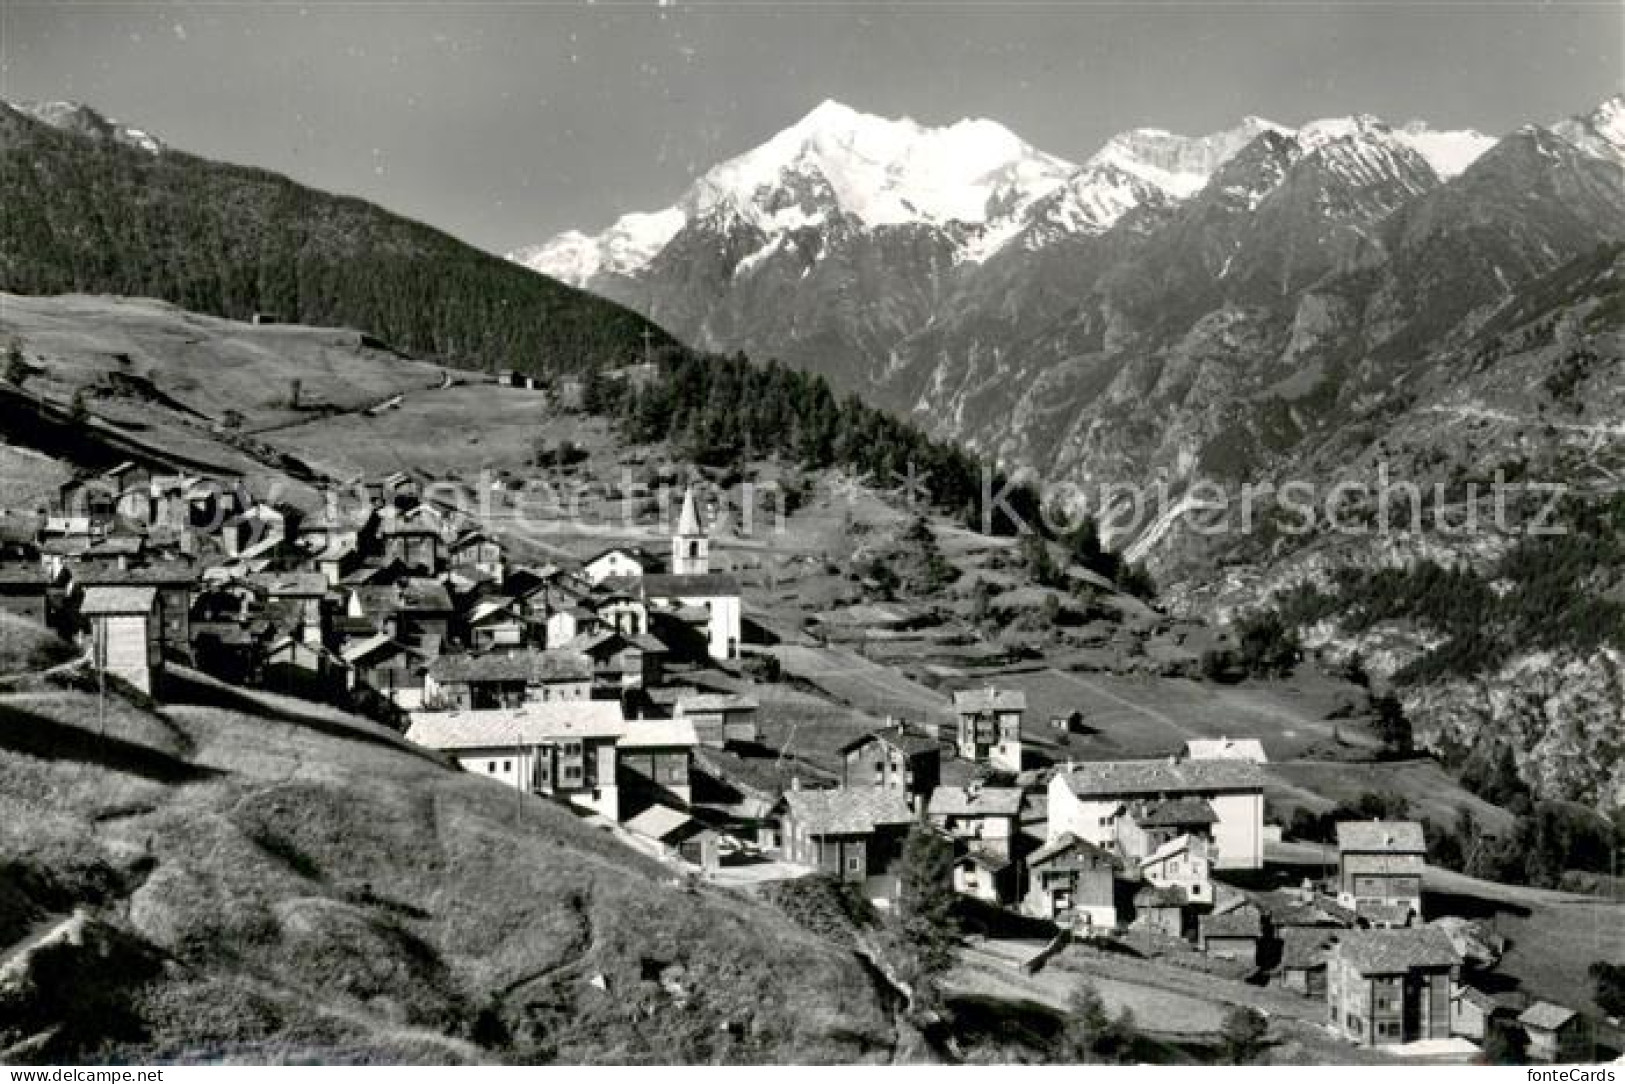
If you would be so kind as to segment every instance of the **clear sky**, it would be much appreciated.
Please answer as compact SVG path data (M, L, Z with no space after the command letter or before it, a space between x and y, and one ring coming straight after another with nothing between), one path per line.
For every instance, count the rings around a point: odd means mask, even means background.
M1047 152L1078 160L1118 130L1147 124L1195 134L1228 126L1250 112L1284 123L1357 112L1495 132L1586 110L1624 85L1625 7L1621 2L1481 2L1205 3L917 2L887 5L800 0L442 3L0 2L0 98L79 99L196 154L271 168L323 188L361 195L495 251L544 239L569 226L599 229L621 212L666 206L704 167L755 145L829 97L869 112L942 124L967 116L991 116Z

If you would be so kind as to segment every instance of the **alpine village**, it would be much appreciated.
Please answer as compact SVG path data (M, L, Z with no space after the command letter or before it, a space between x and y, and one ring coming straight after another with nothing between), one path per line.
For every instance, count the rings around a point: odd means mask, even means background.
M1620 652L1624 540L1618 497L1565 511L1592 531L1583 577L1503 546L1485 571L1452 564L1353 573L1322 550L1319 577L1244 604L1196 589L1191 543L1166 521L1138 538L1111 536L1089 516L1050 528L1030 471L995 474L931 417L885 412L815 366L694 348L641 316L629 289L586 292L368 205L185 153L73 103L0 105L0 346L0 1061L438 1062L1553 1064L1618 1058L1625 987L1619 688L1589 701L1604 723L1580 725L1566 701L1519 733L1484 703L1511 696L1488 674L1472 708L1450 698L1470 632L1437 600L1590 592L1580 647L1530 632L1495 658L1538 646L1585 682L1584 651ZM1468 351L1509 381L1557 336L1567 365L1547 449L1621 399L1621 216L1525 267ZM1378 139L1364 129L1323 137L1249 131L1211 186L1295 139L1290 178ZM1625 164L1571 140L1552 169L1583 171L1625 208ZM1496 183L1496 160L1562 140L1528 128L1430 190ZM828 104L802 125L859 123ZM1205 582L1243 575L1233 554Z

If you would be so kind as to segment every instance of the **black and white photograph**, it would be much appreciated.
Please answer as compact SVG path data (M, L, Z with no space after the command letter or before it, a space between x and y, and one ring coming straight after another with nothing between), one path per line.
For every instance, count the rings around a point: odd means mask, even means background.
M156 1084L260 1065L294 1076L398 1065L462 1074L531 1067L841 1066L871 1078L925 1068L1195 1079L1223 1065L1607 1083L1625 1066L1625 3L1620 0L0 0L0 1065L8 1083Z

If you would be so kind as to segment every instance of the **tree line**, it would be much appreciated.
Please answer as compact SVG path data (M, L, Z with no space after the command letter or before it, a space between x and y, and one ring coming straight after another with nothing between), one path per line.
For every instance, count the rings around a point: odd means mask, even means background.
M1483 571L1425 560L1405 568L1339 568L1326 586L1302 585L1278 598L1275 618L1281 626L1295 628L1334 618L1343 632L1354 636L1387 622L1413 622L1439 634L1444 640L1393 675L1399 684L1419 684L1448 677L1469 677L1495 670L1522 651L1567 650L1583 654L1607 645L1625 650L1625 605L1608 590L1625 574L1625 494L1598 499L1571 497L1563 504L1558 521L1563 533L1525 537Z
M6 109L0 113L0 288L24 294L99 293L160 298L193 311L245 320L262 313L278 321L359 328L406 352L464 368L558 373L625 364L638 355L647 328L659 343L670 339L637 315L363 201L316 191L268 171L213 162L172 150L158 154L62 132Z
M655 380L631 381L592 371L584 379L582 400L585 411L614 419L623 438L634 443L666 442L683 458L701 466L736 468L753 459L776 455L810 469L839 468L866 478L879 489L899 489L937 510L958 516L967 526L1005 535L1043 528L1038 488L985 465L955 444L931 438L912 425L864 403L855 395L838 396L823 376L790 368L775 360L756 365L740 354L721 356L670 346L654 352L658 373Z

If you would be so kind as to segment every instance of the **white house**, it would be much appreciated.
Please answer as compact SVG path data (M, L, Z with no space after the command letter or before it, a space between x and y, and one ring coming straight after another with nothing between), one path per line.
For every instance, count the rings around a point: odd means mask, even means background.
M1192 903L1213 903L1214 897L1211 876L1211 846L1203 836L1183 835L1166 843L1140 862L1140 872L1143 879L1149 884L1159 888L1178 888L1184 891L1186 900Z
M1198 797L1209 803L1215 819L1212 829L1215 869L1261 868L1263 860L1263 794L1266 777L1262 768L1248 760L1175 760L1171 759L1068 764L1056 771L1048 787L1048 838L1053 841L1068 833L1100 846L1114 846L1117 836L1117 818L1132 799Z
M617 744L629 731L618 700L556 700L526 703L514 708L413 713L406 737L413 742L449 754L463 769L533 793L554 795L614 820L619 820L618 756Z
M617 546L602 551L587 561L582 569L582 573L591 584L598 585L611 578L639 578L657 570L658 564L654 557L638 548Z
M700 574L666 574L644 577L645 599L651 614L662 612L693 628L705 641L707 654L718 661L738 658L742 632L742 610L739 584L733 576L715 573Z
M1017 832L1018 818L1024 795L1019 788L987 787L974 781L966 786L939 785L933 790L927 808L927 818L933 826L968 847L973 847L987 855L997 855L1009 859L1013 853L1012 842Z
M661 612L695 629L705 641L707 653L712 659L729 660L738 657L742 631L742 613L739 584L732 576L710 572L708 538L691 489L686 492L677 530L672 540L671 574L642 576L643 598L650 612Z

